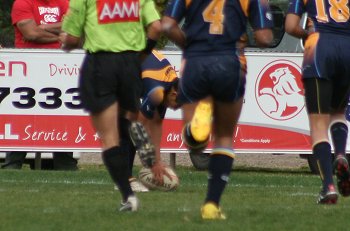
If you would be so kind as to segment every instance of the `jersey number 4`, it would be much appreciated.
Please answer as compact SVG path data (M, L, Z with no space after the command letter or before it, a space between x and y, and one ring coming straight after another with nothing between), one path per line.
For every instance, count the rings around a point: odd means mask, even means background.
M206 7L202 14L203 18L204 21L210 23L209 33L212 34L223 34L223 23L224 17L223 10L224 8L225 0L212 0L210 4Z

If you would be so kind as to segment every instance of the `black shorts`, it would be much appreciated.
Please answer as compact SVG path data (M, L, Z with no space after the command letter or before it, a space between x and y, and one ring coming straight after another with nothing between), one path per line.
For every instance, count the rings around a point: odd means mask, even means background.
M92 54L87 54L84 59L79 79L79 88L83 106L88 112L97 113L102 111L117 101L120 107L128 111L137 112L140 106L140 99L142 92L141 65L138 52L128 52L113 53L109 52L100 52Z
M309 114L328 114L338 112L342 112L347 107L349 94L349 85L343 85L338 81L334 81L325 79L315 78L304 78L303 81L305 91L305 95L306 107Z

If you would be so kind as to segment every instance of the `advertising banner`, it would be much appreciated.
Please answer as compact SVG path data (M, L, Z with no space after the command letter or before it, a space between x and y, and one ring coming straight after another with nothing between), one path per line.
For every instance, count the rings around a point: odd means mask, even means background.
M92 126L88 114L82 109L77 87L80 67L84 57L83 51L75 51L68 53L56 50L36 50L2 49L0 53L0 151L19 150L46 151L78 151L91 152L100 151L99 138ZM237 152L264 152L268 153L309 152L310 146L309 127L304 102L303 88L301 82L301 70L302 54L268 53L246 52L248 66L246 91L243 109L233 143ZM162 152L185 152L186 148L183 143L181 137L182 124L181 119L181 110L168 110L166 116L163 127L163 135L161 145ZM181 56L179 52L164 51L164 53L179 74L181 62Z

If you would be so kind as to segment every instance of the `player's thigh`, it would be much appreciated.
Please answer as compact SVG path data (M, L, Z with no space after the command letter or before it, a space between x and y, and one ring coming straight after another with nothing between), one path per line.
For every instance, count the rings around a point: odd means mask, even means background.
M180 88L178 97L178 101L183 104L183 103L196 102L206 97L211 96L221 101L231 101L236 100L244 94L245 88L245 72L241 70L243 66L237 55L210 55L212 56L198 57L193 57L187 59L183 68L183 74L180 80Z
M333 85L332 81L326 79L314 78L304 78L303 83L305 91L305 101L308 114L329 114L331 111L331 106L333 91Z
M212 65L203 57L191 57L187 59L183 62L182 70L183 68L182 77L180 78L179 87L177 101L181 104L185 104L189 103L196 102L208 96L210 92L209 91L210 87L209 84L210 84L207 80L207 67Z
M100 112L108 107L112 104L117 100L116 89L118 82L118 66L115 65L114 59L117 54L108 52L100 52L102 53L87 54L84 59L81 71L79 78L79 88L81 100L84 108L88 111L93 113Z
M118 105L117 103L113 103L113 104L102 111L97 113L93 113L91 114L92 122L101 140L103 150L105 150L115 146L119 145L118 119Z
M217 145L230 146L232 145L232 141L233 133L238 122L240 116L243 103L243 96L237 100L233 102L226 102L214 101L214 133Z
M199 100L198 102L190 103L183 104L181 108L182 110L182 115L183 123L186 124L190 122L193 116L195 109L198 104Z
M331 104L331 113L333 114L340 113L344 114L348 104L349 98L350 83L348 82L343 82L343 84L342 84L335 80L334 83L334 87ZM350 81L350 72L349 74L348 81Z
M141 75L141 66L140 59L138 53L134 52L125 52L121 57L119 72L120 76L117 88L118 100L119 106L127 111L136 112L140 109L140 99L142 95L143 85Z
M208 72L208 77L210 84L211 89L210 90L214 100L224 102L233 102L237 100L243 96L245 92L246 77L245 73L242 69L242 65L239 58L236 56L231 56L228 55L224 56L217 57L217 62L215 66Z

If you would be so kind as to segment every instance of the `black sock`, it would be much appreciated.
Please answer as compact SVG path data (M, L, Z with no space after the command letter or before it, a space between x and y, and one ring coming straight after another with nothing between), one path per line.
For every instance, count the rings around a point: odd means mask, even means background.
M130 140L130 142L127 140L122 139L120 142L120 146L121 146L123 150L125 150L129 157L128 160L128 178L134 177L133 176L133 169L134 161L136 153L136 150L134 146Z
M130 186L128 178L129 177L128 162L129 164L128 158L129 158L126 151L125 151L120 147L116 146L104 151L102 154L102 159L111 177L114 182L118 187L122 195L124 201L129 197L127 196L133 195L133 192Z
M340 154L345 155L346 151L346 146L348 134L348 128L346 124L342 122L336 122L331 126L330 130L332 138L334 148L335 152L335 155L339 155Z
M320 142L322 143L317 143L313 148L313 154L317 160L317 164L319 169L320 175L323 185L324 188L328 188L329 184L333 184L333 175L332 164L331 147L329 143L327 142Z
M131 122L131 121L123 117L119 117L119 126L120 142L120 146L123 146L123 149L125 149L129 155L129 178L133 176L133 168L136 151L136 149L131 140L129 133L129 129Z
M228 181L229 176L232 169L233 161L234 159L226 155L216 154L212 154L210 157L208 171L209 171L208 184L208 190L205 202L213 202L219 205L220 199L223 192Z

